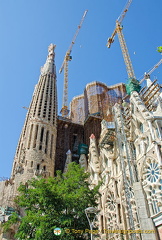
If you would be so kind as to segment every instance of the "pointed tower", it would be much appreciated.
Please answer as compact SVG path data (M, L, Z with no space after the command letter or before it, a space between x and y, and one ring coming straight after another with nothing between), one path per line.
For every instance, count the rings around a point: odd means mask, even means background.
M54 61L55 53L54 54L55 45L51 44L48 49L48 54L46 62L42 68L40 76L38 83L35 88L31 103L27 114L25 122L19 141L15 156L12 170L12 174L11 178L13 178L15 183L15 188L21 182L25 182L33 177L41 175L45 177L52 176L54 175L54 165L56 143L57 105L56 77L55 65Z

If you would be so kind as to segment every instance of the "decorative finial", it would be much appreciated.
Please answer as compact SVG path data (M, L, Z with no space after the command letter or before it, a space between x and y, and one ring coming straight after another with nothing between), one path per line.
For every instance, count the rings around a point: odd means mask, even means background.
M90 139L95 139L95 135L93 134L91 134Z
M41 66L41 74L54 73L55 70L54 65L54 56L55 58L54 50L56 46L57 45L55 45L51 43L48 48L48 54L46 62L42 68Z
M70 148L66 153L66 155L70 155L71 153Z
M51 43L48 48L48 50L49 54L53 53L56 47L56 45Z

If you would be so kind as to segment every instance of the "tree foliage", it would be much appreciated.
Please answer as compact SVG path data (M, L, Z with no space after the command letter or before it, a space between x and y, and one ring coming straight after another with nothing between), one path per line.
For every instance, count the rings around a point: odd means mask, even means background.
M90 206L93 207L97 206L97 200L99 196L98 190L99 186L98 186L93 189L89 188L88 178L88 174L84 172L83 168L79 165L73 162L74 163L69 164L67 172L63 174L58 171L57 176L53 178L43 179L33 179L29 181L28 186L22 185L19 188L20 195L17 197L16 201L17 205L25 210L25 216L21 218L19 227L15 237L18 239L51 240L60 239L75 240L80 239L85 239L85 234L80 234L74 233L73 229L78 230L76 229L82 230L89 229L89 225L84 212L85 209ZM57 227L61 228L62 232L59 236L54 235L54 229ZM10 223L12 223L12 219L11 217Z

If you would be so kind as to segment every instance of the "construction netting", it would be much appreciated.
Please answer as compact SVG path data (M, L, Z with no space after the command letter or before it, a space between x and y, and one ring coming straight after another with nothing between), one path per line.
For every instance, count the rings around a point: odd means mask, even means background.
M87 119L87 116L92 115L103 118L108 121L112 121L112 108L115 104L116 103L120 103L122 98L126 95L126 92L125 85L121 83L111 86L107 86L106 84L98 82L93 82L88 84L87 85L83 94L79 96L74 97L71 103L71 110L70 117L72 121L76 123L83 124L85 119Z
M134 91L139 92L141 88L141 87L138 80L137 80L133 78L129 78L127 81L126 87L126 91L128 95L132 94L130 93Z
M88 145L82 143L82 144L79 145L78 149L78 153L79 155L84 154L86 154L87 156L88 152Z

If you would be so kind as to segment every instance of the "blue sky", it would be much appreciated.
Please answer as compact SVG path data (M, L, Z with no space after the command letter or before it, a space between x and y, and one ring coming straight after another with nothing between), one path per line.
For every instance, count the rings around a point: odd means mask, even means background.
M87 83L94 81L100 81L110 85L121 82L126 82L127 75L117 36L110 49L106 48L107 38L111 36L115 26L115 21L119 16L127 1L125 0L68 0L0 0L0 80L1 84L0 93L0 107L1 111L0 126L0 177L9 177L16 148L26 114L26 110L22 106L28 107L30 103L34 87L38 80L40 72L40 68L46 60L48 44L52 43L57 44L55 61L57 70L58 95L59 109L61 109L63 86L63 74L58 73L67 50L83 14L87 8L88 12L75 44L72 51L73 60L69 64L69 101L75 96L82 93ZM162 45L162 35L161 24L162 2L161 0L150 1L146 0L140 1L133 1L129 9L123 22L123 32L126 40L136 77L138 78L157 63L162 56L156 52L156 48ZM152 79L157 78L162 85L162 65L151 75Z

